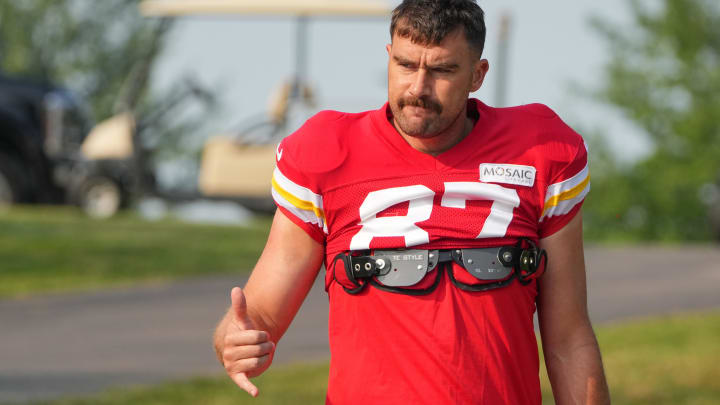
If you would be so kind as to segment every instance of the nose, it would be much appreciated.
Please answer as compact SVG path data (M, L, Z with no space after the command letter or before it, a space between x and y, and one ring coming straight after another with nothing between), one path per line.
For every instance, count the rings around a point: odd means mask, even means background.
M413 96L418 97L430 94L429 93L429 86L431 78L430 78L426 69L421 68L416 71L411 85L409 89L409 93Z

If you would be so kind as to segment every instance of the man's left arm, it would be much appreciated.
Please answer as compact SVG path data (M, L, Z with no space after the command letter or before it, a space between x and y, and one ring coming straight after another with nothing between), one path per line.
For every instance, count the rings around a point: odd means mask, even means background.
M539 280L538 313L543 350L547 369L556 403L560 405L571 404L610 404L609 392L603 370L598 344L588 317L585 269L582 235L582 213L578 212L572 220L560 230L540 241L541 246L548 252L548 269Z

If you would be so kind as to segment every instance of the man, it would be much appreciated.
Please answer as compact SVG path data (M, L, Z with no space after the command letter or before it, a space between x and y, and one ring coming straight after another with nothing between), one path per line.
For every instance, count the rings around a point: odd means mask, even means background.
M278 207L265 249L245 288L231 290L231 306L214 334L216 351L231 378L254 397L259 391L249 380L269 367L276 346L307 294L323 261L326 267L325 284L330 300L329 329L331 356L327 403L498 404L540 404L539 363L533 323L536 301L547 367L557 404L606 404L609 400L597 343L587 315L580 207L590 185L584 141L547 108L539 104L498 110L468 97L481 86L490 65L481 56L485 35L482 10L471 0L406 0L393 11L388 66L388 103L379 110L356 114L327 111L319 113L279 145L272 192Z

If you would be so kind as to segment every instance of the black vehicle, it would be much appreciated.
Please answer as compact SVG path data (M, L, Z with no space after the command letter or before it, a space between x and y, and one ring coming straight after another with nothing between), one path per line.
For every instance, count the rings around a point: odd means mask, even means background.
M134 185L134 175L132 160L124 157L116 159L93 159L83 155L82 147L91 129L86 112L80 101L70 92L54 85L0 75L0 204L27 203L52 204L72 203L82 206L89 214L97 216L109 216L126 203Z

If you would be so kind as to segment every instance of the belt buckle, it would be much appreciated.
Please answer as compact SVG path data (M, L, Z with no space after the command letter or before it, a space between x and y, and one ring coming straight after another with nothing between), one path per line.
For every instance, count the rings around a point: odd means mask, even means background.
M397 287L414 285L420 282L426 274L433 270L437 266L439 254L437 250L377 250L373 252L373 256L376 266L379 271L376 277L378 281L387 286Z

